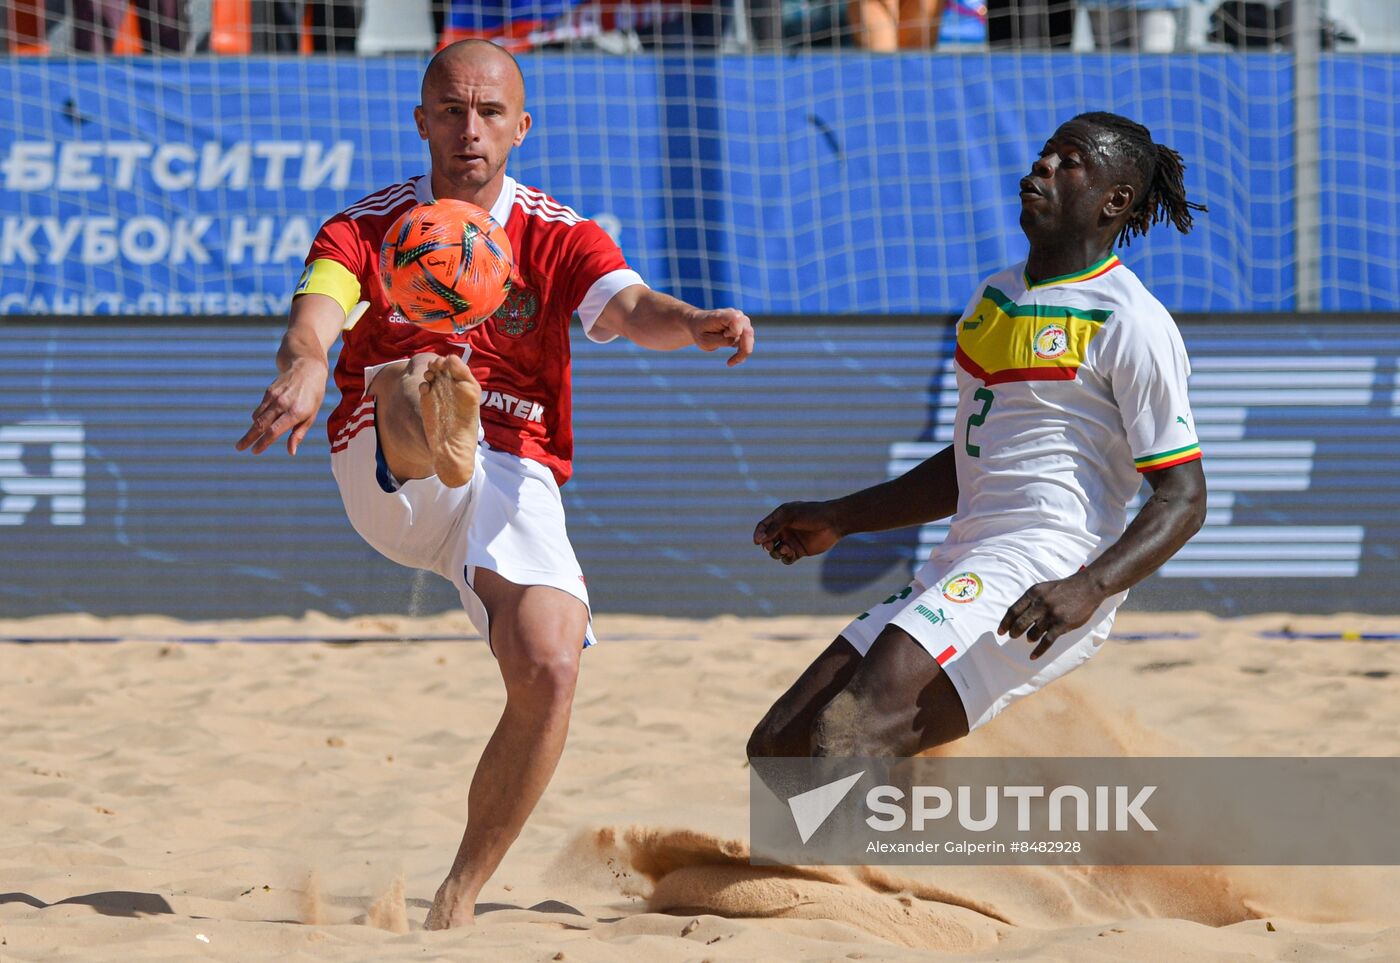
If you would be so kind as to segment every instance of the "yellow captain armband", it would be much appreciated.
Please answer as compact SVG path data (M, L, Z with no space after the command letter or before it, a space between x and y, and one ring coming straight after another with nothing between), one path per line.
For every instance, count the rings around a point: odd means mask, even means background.
M361 300L361 286L359 280L348 268L336 261L320 257L308 264L302 273L293 292L293 298L305 294L320 294L330 297L340 305L349 320L356 306Z

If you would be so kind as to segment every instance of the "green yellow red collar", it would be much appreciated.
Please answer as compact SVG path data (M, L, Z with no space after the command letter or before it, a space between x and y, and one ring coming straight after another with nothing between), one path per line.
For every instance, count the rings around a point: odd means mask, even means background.
M1023 269L1023 277L1027 290L1041 288L1052 285L1087 281L1101 276L1122 263L1116 254L1110 254L1103 260L1081 271L1047 279L1039 282L1032 282Z

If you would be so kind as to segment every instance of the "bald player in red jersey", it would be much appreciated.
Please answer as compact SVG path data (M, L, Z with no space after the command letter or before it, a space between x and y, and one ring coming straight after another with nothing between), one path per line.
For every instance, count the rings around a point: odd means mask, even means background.
M285 434L292 455L312 425L324 396L329 348L364 301L364 314L347 330L334 377L343 397L328 423L334 471L351 524L381 554L404 565L434 571L456 584L465 608L491 645L508 691L504 713L483 752L468 792L468 823L452 866L437 892L424 926L435 929L472 923L477 896L522 828L553 774L565 741L582 648L592 640L586 585L565 530L559 487L571 474L572 440L568 327L575 311L595 342L622 336L652 350L733 348L730 366L749 357L754 337L750 320L738 309L702 310L647 288L603 230L550 197L505 175L506 160L530 130L522 74L511 56L489 42L469 40L446 47L428 64L414 121L431 154L431 173L373 193L326 222L315 240L296 289L274 379L237 446L260 454ZM428 332L393 314L377 279L379 245L389 226L412 205L437 197L475 202L504 226L513 246L519 282L497 314L459 338Z

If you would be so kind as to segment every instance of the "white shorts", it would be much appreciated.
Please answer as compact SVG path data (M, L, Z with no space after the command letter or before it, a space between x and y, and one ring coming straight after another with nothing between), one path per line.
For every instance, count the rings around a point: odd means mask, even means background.
M489 620L484 606L472 588L477 569L486 569L520 585L546 585L562 590L590 606L583 575L567 534L559 488L549 469L536 462L479 445L473 477L465 487L448 488L435 477L398 482L390 474L379 447L376 429L372 421L351 438L345 448L332 454L332 467L350 523L366 542L386 558L405 566L434 572L456 585L463 607L478 630L489 640ZM595 642L590 618L583 642L585 648Z
M1019 557L974 551L952 562L932 560L924 565L909 585L854 619L841 634L864 656L887 625L897 625L928 651L952 682L962 701L970 731L985 724L1015 701L1034 692L1083 664L1097 652L1111 630L1117 607L1126 596L1126 591L1107 600L1085 625L1060 637L1038 660L1029 659L1035 645L1024 637L1013 639L995 633L1008 608L1032 585L1072 574Z

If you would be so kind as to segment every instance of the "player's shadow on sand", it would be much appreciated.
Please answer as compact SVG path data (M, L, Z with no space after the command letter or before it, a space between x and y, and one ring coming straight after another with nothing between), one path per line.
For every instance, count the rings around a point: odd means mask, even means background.
M534 912L581 916L585 915L582 911L562 901L549 899L527 907L519 905L493 902L476 904L475 911L477 915L504 910L524 910ZM424 898L408 897L405 901L406 906L426 910L431 908L432 901Z
M505 910L524 910L532 912L568 915L584 917L585 913L566 903L550 899L528 907L502 903L477 903L475 912L478 916L487 913Z
M19 902L40 909L63 905L80 905L89 906L101 915L117 917L134 917L146 915L174 915L175 911L164 898L156 894L125 891L105 891L66 898L53 903L47 903L28 894L16 892L0 893L0 905Z
M104 891L63 899L49 904L28 894L16 892L0 893L0 906L9 903L22 903L37 909L44 909L65 905L87 905L103 916L134 918L152 915L179 915L161 895L126 891ZM298 924L302 921L294 919L275 919L264 922ZM186 915L188 919L205 920L214 918L200 915Z
M178 915L165 898L156 894L126 891L103 891L84 895L70 897L51 903L46 902L26 893L18 892L0 893L0 906L11 903L21 903L40 910L56 906L69 905L85 905L104 916L132 918L151 915ZM479 903L476 907L476 915L505 910L526 910L532 912L585 917L584 913L571 905L557 900L546 900L527 907L502 903ZM407 905L426 909L432 904L429 900L410 898L405 901ZM299 923L298 919L282 919L268 922ZM586 928L563 924L567 928ZM208 917L193 916L194 920Z

